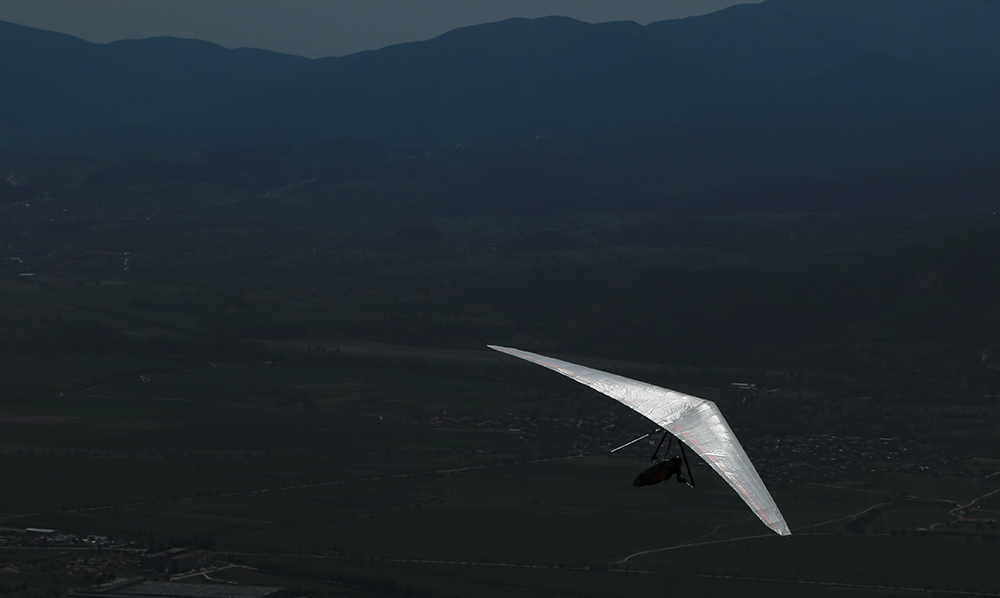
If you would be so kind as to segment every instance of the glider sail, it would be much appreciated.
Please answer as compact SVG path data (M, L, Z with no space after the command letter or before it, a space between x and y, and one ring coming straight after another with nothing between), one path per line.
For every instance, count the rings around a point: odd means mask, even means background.
M521 350L490 345L492 349L544 366L615 399L643 415L675 436L706 461L742 498L763 523L780 535L785 536L792 534L773 499L720 411L714 402L598 370Z

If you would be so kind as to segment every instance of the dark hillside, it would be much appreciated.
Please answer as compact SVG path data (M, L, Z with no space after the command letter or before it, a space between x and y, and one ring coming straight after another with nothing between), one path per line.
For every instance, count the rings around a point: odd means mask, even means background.
M313 60L258 50L229 50L208 42L163 37L101 44L90 43L71 36L0 22L0 61L5 75L0 85L0 109L7 113L20 115L0 128L0 144L7 148L23 149L132 147L138 140L132 134L153 124L157 126L257 89L264 84L276 84L312 66Z
M630 23L586 24L563 18L518 19L457 30L426 42L391 47L327 67L290 88L277 91L220 117L234 128L251 113L265 114L269 134L292 135L312 122L318 135L324 130L391 143L432 144L519 135L530 136L577 131L612 131L655 125L704 126L726 119L744 124L820 123L835 134L844 122L870 122L912 114L922 118L992 117L995 81L1000 80L1000 47L984 23L1000 24L1000 13L995 4L919 2L916 11L911 3L771 2L740 6L703 17L640 26ZM295 90L296 110L282 111L288 89ZM340 111L323 111L321 105L342 107Z
M627 22L588 24L565 18L517 19L459 29L425 42L402 44L338 59L311 60L261 51L227 50L206 42L161 38L101 45L4 23L0 51L6 75L0 85L3 108L21 116L0 125L0 146L12 149L96 149L119 152L140 149L224 149L273 142L305 144L346 136L384 144L425 147L464 142L571 134L616 133L660 127L700 128L726 122L754 129L809 124L831 139L832 148L859 143L851 133L877 122L909 119L916 125L945 122L950 129L981 120L986 138L997 139L995 103L1000 77L1000 4L986 1L896 0L858 1L768 0L760 4L736 6L707 16L642 25ZM974 143L934 147L923 158L981 154L984 148ZM883 147L880 160L890 163L914 159L901 148ZM720 161L733 160L724 144L715 150ZM881 143L873 134L860 144Z
M940 66L972 73L994 75L1000 67L1000 50L993 35L1000 12L1000 3L990 0L768 0L758 4L737 5L708 15L653 23L647 27L658 34L667 35L680 45L700 48L700 54L707 63L734 78L742 75L747 83L753 85L820 72L868 55L882 55L916 63Z
M425 42L395 46L330 65L292 86L276 89L211 119L231 123L232 135L250 114L259 115L269 133L306 139L330 130L348 136L421 146L480 139L577 131L604 131L629 128L639 122L660 120L657 115L691 107L726 86L692 56L666 38L650 36L644 28L627 22L591 25L565 18L552 17L535 20L519 19L457 30ZM256 131L242 131L250 141Z

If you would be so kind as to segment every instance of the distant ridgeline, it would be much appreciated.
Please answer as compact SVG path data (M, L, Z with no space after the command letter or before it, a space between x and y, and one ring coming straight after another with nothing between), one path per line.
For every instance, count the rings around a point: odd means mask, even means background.
M644 131L682 157L691 152L727 167L745 160L791 162L799 169L822 170L836 167L994 154L1000 150L1000 35L1000 2L977 0L768 0L759 4L735 6L709 15L640 25L629 22L588 24L567 18L516 19L455 30L425 42L403 44L339 58L309 59L253 49L230 50L202 41L161 37L96 45L71 36L0 22L0 110L9 117L0 122L0 149L121 152L173 149L231 149L275 141L300 145L347 137L398 147L431 147L462 142Z

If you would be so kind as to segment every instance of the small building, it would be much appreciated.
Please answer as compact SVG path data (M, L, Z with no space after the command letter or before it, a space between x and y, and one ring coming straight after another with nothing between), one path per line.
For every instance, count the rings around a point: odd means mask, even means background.
M169 550L155 553L146 553L140 559L140 566L141 570L159 573L163 573L167 571L170 559L187 551L184 547L170 548Z
M206 567L210 564L211 554L209 550L194 550L196 551L185 552L169 558L167 561L167 566L169 574L177 574Z
M168 556L166 552L148 553L148 552L140 557L140 569L144 571L156 572L161 573L166 571Z

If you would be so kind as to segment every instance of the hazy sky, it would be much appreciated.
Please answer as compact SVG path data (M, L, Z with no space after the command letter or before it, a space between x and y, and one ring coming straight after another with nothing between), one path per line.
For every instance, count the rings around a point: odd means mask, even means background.
M755 3L761 0L0 0L0 20L71 34L93 42L104 42L166 35L207 40L229 47L255 47L312 57L342 55L402 42L427 39L461 26L496 21L511 17L569 16L588 22L627 20L643 23L707 13L739 3Z

